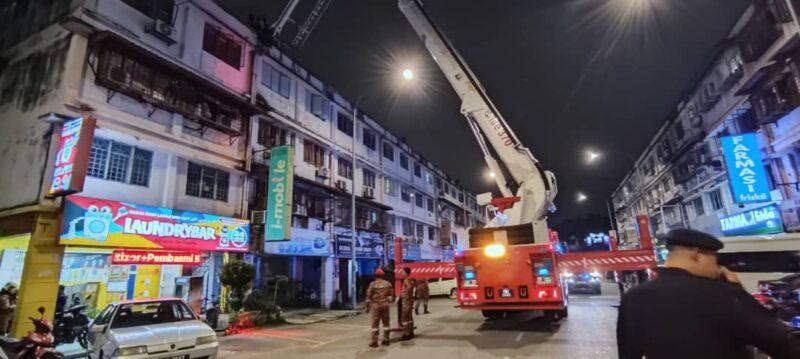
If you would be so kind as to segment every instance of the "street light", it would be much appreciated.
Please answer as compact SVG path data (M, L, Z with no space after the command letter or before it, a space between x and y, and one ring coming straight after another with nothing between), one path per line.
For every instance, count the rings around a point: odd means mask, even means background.
M580 203L585 201L589 198L583 193L579 192L577 195L577 203L578 201Z
M403 69L401 74L404 80L409 81L413 79L414 75L414 74L413 70L409 68L404 68L406 69Z
M594 163L594 162L602 156L600 153L591 150L587 150L586 153L587 163L590 164Z

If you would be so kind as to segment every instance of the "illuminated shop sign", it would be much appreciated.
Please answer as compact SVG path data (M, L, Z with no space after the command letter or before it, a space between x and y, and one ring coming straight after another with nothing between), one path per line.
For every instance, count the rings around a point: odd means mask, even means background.
M130 248L143 248L206 251L232 251L247 252L249 243L249 222L245 220L220 216L148 206L138 204L85 197L72 195L66 198L60 240L60 244Z
M202 255L200 252L170 251L158 251L138 250L120 249L113 252L111 256L111 263L117 265L145 265L149 264L156 265L199 265L202 261Z
M778 233L783 232L783 227L780 212L775 205L768 206L748 211L722 218L720 220L721 229L724 235L729 236L754 235L761 235Z
M734 199L735 203L757 203L770 201L769 188L756 135L751 133L734 136L722 137L721 142Z
M303 256L322 256L326 257L331 255L332 251L332 247L330 238L331 236L330 232L298 228L291 228L291 237L289 241L283 241L267 242L263 252L273 254Z
M51 185L48 193L48 197L62 196L82 191L87 170L90 150L95 127L95 119L81 117L64 122L60 135L59 144L55 158L54 171L51 180Z
M270 152L270 159L267 194L267 211L265 227L265 241L279 241L289 239L291 234L291 224L293 181L294 166L293 162L294 158L294 149L290 146L281 146L277 147L273 147Z

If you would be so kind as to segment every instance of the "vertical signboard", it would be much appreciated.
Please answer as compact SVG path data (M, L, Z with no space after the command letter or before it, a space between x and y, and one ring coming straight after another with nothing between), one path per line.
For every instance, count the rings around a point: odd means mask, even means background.
M270 154L270 162L267 193L267 212L265 224L265 241L275 241L286 240L290 238L291 233L292 195L293 186L294 158L294 151L292 146L279 146L271 149Z
M62 196L82 191L86 174L95 126L95 119L80 117L63 123L56 155L53 175L51 179L51 185L48 193L48 197Z
M734 136L722 137L721 141L734 201L741 204L765 202L770 201L769 188L756 135L751 133Z

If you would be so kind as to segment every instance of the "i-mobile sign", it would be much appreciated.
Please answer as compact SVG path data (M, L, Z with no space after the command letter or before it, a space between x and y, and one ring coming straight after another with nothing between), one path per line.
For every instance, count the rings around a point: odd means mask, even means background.
M290 238L291 230L292 196L293 191L294 153L293 147L289 146L279 146L271 149L270 154L270 164L268 180L267 197L267 212L265 224L265 241L273 241L287 240Z
M96 121L92 118L80 117L63 123L52 179L50 188L48 192L48 197L62 196L82 191L86 174L93 135Z
M756 134L750 133L734 136L722 137L721 140L723 152L726 162L728 175L735 202L741 204L766 202L770 201L770 193Z
M111 263L117 265L146 265L150 264L157 265L199 265L202 261L202 256L200 252L166 251L156 251L140 250L120 249L113 252L111 258Z

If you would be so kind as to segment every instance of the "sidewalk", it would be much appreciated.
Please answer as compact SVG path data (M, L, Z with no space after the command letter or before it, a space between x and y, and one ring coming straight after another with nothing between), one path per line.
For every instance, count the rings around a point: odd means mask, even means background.
M357 315L364 312L364 307L361 302L357 310L335 310L320 308L312 308L290 309L284 311L283 316L287 323L301 325L331 321L343 318Z

